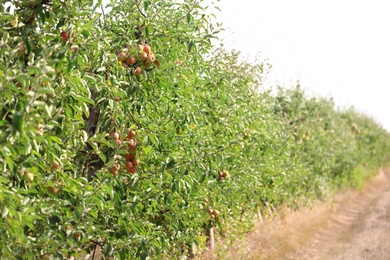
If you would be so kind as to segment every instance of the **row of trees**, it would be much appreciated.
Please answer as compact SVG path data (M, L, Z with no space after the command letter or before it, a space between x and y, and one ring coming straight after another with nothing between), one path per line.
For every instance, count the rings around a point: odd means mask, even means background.
M104 256L122 259L176 257L192 254L190 248L194 244L204 248L207 237L205 231L213 227L229 242L240 231L248 230L255 212L267 205L298 207L309 198L319 198L338 188L359 183L362 179L361 169L375 169L389 159L390 143L389 134L371 119L350 110L336 111L331 101L319 98L307 98L299 87L292 90L280 90L277 96L261 89L261 80L267 65L242 62L238 55L212 46L211 40L217 37L219 28L212 23L208 9L198 0L173 1L139 0L111 1L109 13L97 13L102 1L12 0L12 10L3 2L0 6L0 208L0 257L6 259L20 259L85 257L100 246Z

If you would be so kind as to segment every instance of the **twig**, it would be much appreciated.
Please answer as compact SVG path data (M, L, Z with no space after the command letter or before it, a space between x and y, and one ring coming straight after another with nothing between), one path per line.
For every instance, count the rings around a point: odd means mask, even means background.
M139 6L142 0L140 2L135 4L137 8L141 15L145 18L147 18L147 17L142 11Z

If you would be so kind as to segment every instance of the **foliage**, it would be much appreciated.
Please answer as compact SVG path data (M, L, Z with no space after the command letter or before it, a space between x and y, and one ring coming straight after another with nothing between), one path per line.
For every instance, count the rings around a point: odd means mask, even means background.
M211 40L217 37L218 29L210 21L207 8L201 5L201 1L189 0L179 2L150 0L138 1L112 1L110 13L98 14L99 1L14 0L12 12L3 2L0 6L0 145L0 202L1 210L0 233L0 257L6 259L65 258L86 256L99 244L105 256L122 259L176 257L190 254L189 248L194 243L204 247L205 231L212 226L229 238L234 237L234 228L247 229L253 213L267 205L279 206L286 203L291 206L298 206L302 198L317 198L338 187L354 184L356 167L378 167L388 160L390 148L389 134L372 120L353 111L336 111L331 100L307 98L299 87L293 90L281 90L276 97L259 89L266 65L241 62L238 53L212 47ZM132 61L122 59L121 52Z

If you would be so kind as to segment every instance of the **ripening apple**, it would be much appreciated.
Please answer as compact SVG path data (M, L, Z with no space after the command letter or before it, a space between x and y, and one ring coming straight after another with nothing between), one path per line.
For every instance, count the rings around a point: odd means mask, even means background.
M135 75L140 75L142 73L142 69L139 67L138 66L135 70Z
M151 50L149 46L148 45L144 45L146 46L143 46L143 50L148 56L151 52Z
M137 44L137 49L139 52L143 52L144 50L144 45L140 44L138 46Z
M110 137L114 138L116 140L120 139L120 137L119 133L115 132L111 132L110 135Z
M133 165L131 161L127 161L126 166L127 170L129 168L133 168Z
M57 194L59 190L58 189L58 188L52 186L48 186L50 187L47 187L48 192L51 194Z
M127 139L134 139L136 135L136 132L132 130L131 130L128 132Z
M130 173L134 174L136 172L136 168L134 167L130 168L129 168L126 170Z
M144 63L146 67L148 67L154 63L156 59L153 53L150 53L147 57Z
M116 175L117 175L120 169L120 165L118 163L114 163L114 164L109 171L111 174Z
M154 53L150 53L149 55L148 53L147 60L150 61L152 63L154 63L156 59Z
M62 31L60 35L62 38L64 42L65 40L65 42L69 40L69 37L68 32L64 31Z
M126 163L126 169L128 173L135 173L136 170L132 163L130 161Z
M29 172L28 172L23 175L23 179L28 183L32 182L34 180L34 176L33 173Z
M146 59L148 55L148 54L144 52L140 52L139 55L140 60L145 61L143 60L147 60Z
M153 64L147 60L145 60L144 63L145 67L148 68Z
M117 175L118 173L119 172L112 169L110 169L109 172L113 175Z
M74 232L72 235L73 237L78 238L82 235L81 234L80 232Z
M47 98L51 99L55 97L55 94L53 93L46 93Z
M119 139L117 139L115 140L119 147L120 146L122 145L122 141Z
M121 98L120 97L116 97L115 96L114 101L119 102L121 101Z
M119 61L125 61L126 59L126 53L125 52L122 52L118 53L117 57Z
M133 157L133 154L125 154L124 156L127 162L128 161L132 161Z
M21 43L20 42L17 46L18 50L17 48L17 53L18 55L22 55L24 53L25 49L23 44Z
M129 57L131 58L126 58L125 62L129 65L131 66L132 65L135 63L135 58L133 57Z
M155 63L156 67L158 68L162 65L160 63L156 58Z
M57 161L53 161L52 167L50 167L54 170L57 170L59 167L59 163Z
M129 152L134 152L136 149L136 144L137 144L135 140L134 139L130 139L129 142L128 148Z
M42 255L41 255L39 259L46 260L50 260L51 258L49 254L44 254Z
M20 88L22 88L22 83L21 82L17 80L16 84L15 85Z
M121 63L122 67L127 68L128 68L128 64L124 62Z
M139 164L138 158L137 160L135 157L133 157L131 162L132 162L134 167L137 167Z

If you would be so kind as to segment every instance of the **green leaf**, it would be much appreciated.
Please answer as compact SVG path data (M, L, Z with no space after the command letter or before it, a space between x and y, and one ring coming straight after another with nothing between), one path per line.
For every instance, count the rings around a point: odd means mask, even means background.
M194 41L192 39L189 41L188 48L188 52L192 52L191 51L194 45Z
M13 115L12 119L12 123L14 131L15 132L17 131L21 132L23 131L24 121L24 114L22 112L16 111Z

